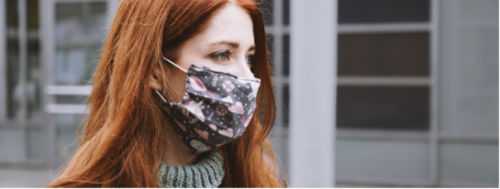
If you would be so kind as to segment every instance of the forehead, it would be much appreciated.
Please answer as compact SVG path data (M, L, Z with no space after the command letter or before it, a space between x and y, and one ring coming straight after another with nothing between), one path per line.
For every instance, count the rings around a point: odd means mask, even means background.
M237 5L233 2L229 2L228 4L216 11L210 20L208 20L206 27L202 32L197 35L193 37L193 40L199 43L207 43L209 44L222 41L221 40L238 42L243 47L249 48L247 47L254 45L253 24L250 16L246 10Z

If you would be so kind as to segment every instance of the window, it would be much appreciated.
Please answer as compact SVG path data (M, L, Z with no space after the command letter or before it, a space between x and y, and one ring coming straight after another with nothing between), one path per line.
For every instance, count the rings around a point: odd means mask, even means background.
M0 19L2 19L0 28L2 35L0 41L0 50L4 51L0 57L0 93L0 140L0 163L21 163L36 164L42 161L41 141L42 106L41 90L42 80L42 67L40 61L41 54L40 45L39 31L40 26L38 16L39 5L37 0L10 0L1 2Z
M69 157L75 150L76 130L85 107L84 102L91 88L88 84L99 54L98 50L106 34L105 28L110 15L107 9L116 7L118 0L71 1L61 0L44 1L40 0L10 0L0 2L0 67L0 152L0 164L17 164L23 166L54 166ZM114 7L108 5L113 3Z
M430 0L339 0L338 55L338 73L337 122L338 128L343 129L407 130L429 130L430 92L429 84L430 70L430 45L429 24Z
M53 45L48 56L53 60L48 66L52 77L47 79L48 85L45 90L47 101L46 110L50 119L51 130L48 131L54 136L50 143L50 147L53 152L50 157L55 160L64 160L73 154L76 149L76 144L75 140L77 136L76 132L86 108L85 100L90 93L91 88L90 83L92 75L99 59L99 50L106 35L106 29L109 13L108 15L109 2L104 0L96 1L57 1L52 4L54 13L54 19L49 26L53 31L53 37L45 42Z
M489 43L498 39L498 1L385 0L339 0L337 117L336 168L337 185L360 186L413 186L426 187L471 186L485 187L498 186L498 167L489 165L498 163L498 84L487 78L498 77L498 43ZM484 51L490 48L497 51Z
M357 23L361 24L374 23L398 23L421 22L429 22L430 4L429 0L338 0L338 22L341 24L352 24Z
M270 64L275 89L274 90L276 109L276 117L274 126L269 136L270 140L276 148L274 149L276 153L280 158L286 170L287 167L288 157L288 141L289 105L289 84L288 80L289 72L289 43L290 4L290 0L264 0L260 5L263 11L263 15L265 22L265 27L268 38L268 49L270 53Z
M370 129L377 128L377 129L406 130L428 130L429 120L429 92L428 87L415 87L409 86L399 87L374 87L352 86L339 86L337 92L338 99L342 99L337 102L337 108L339 112L337 116L339 127Z
M432 113L434 89L430 83L435 77L432 67L432 40L436 30L431 27L435 21L430 15L433 1L429 0L338 0L338 67L336 121L337 130L336 153L337 170L336 179L338 185L358 183L370 184L409 185L426 186L429 179L435 179L437 155L435 140L429 136L429 132L436 132L431 122L436 113Z

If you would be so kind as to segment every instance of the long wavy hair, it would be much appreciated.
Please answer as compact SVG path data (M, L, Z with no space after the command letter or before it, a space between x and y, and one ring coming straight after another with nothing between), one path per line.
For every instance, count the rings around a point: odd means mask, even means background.
M160 66L164 73L168 73L169 69L161 60L163 52L169 49L173 52L185 41L202 31L214 12L224 6L229 0L122 0L120 4L101 53L101 57L93 78L93 90L88 100L89 113L84 122L83 134L79 139L78 149L65 165L60 175L47 187L159 187L158 162L162 160L165 125L161 121L163 115L157 105L159 101L149 86L149 80L155 66ZM256 77L261 79L261 86L258 93L256 111L244 134L234 141L219 148L224 160L225 175L221 187L287 187L287 181L276 161L272 147L267 137L272 128L275 117L275 107L263 19L257 2L250 0L235 0L236 3L248 12L253 22L256 49L254 65L252 71ZM175 59L175 53L166 56Z

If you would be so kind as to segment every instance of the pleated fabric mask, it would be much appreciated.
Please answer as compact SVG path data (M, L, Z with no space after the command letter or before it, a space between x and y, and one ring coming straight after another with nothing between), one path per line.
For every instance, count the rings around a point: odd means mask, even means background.
M182 99L180 102L168 102L159 91L155 91L165 103L162 107L162 111L165 115L170 123L183 141L189 146L192 151L199 153L215 149L240 137L246 129L255 111L257 91L260 85L260 79L256 78L242 78L227 72L203 66L192 64L187 71L165 57L164 59L168 62L187 73L186 78L186 90Z

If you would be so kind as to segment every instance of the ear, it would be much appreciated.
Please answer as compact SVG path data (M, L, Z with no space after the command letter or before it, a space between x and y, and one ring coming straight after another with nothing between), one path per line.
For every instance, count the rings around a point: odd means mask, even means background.
M149 87L156 90L161 91L163 91L163 87L161 83L163 82L161 82L163 79L163 75L161 71L161 70L158 65L156 65L153 70L152 74L150 74L149 79Z

